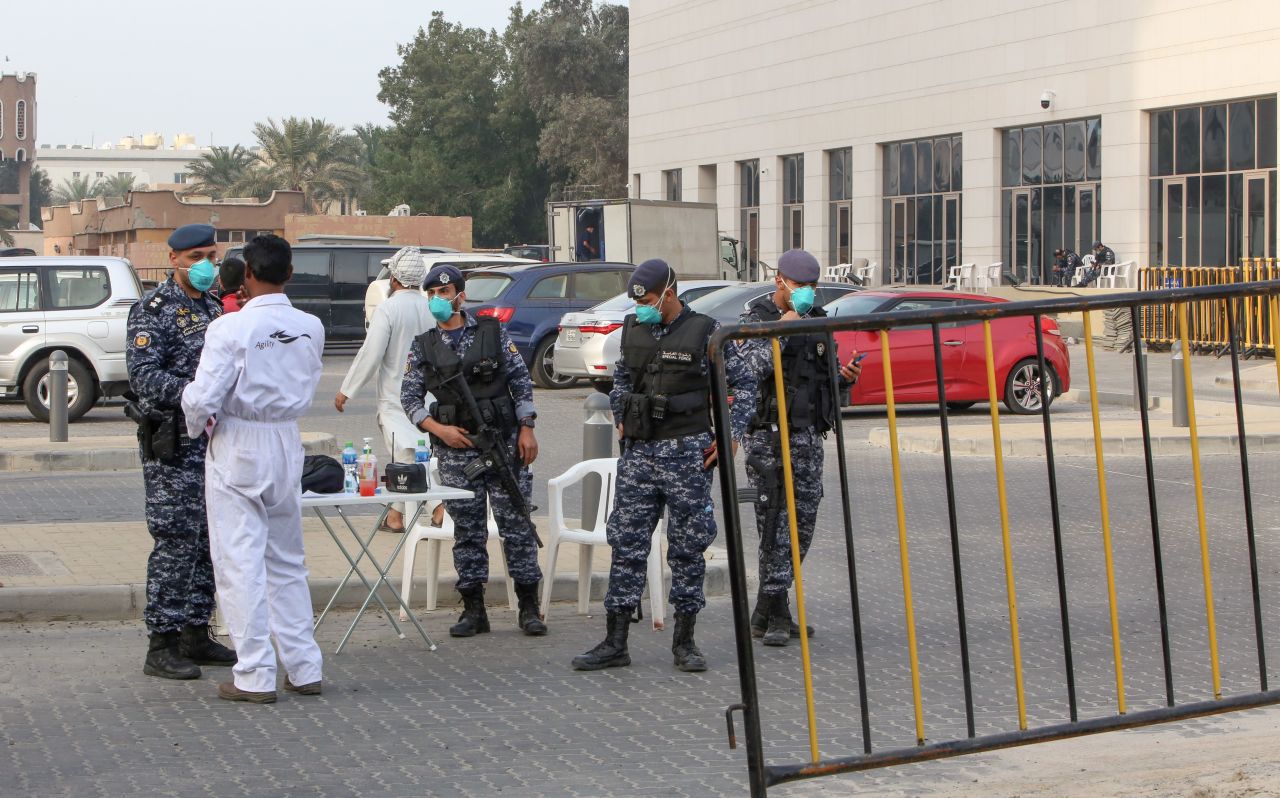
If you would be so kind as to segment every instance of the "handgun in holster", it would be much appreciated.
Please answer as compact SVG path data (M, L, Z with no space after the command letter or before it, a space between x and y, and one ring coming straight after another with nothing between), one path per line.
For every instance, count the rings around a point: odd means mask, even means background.
M137 402L131 401L125 405L125 415L139 425L138 433L143 459L147 461L170 460L176 455L178 443L177 412L145 411Z

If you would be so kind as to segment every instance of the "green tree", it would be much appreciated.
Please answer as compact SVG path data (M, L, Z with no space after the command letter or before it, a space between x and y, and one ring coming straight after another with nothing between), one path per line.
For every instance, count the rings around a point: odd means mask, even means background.
M255 156L276 188L302 192L306 209L310 212L320 212L330 204L359 192L366 178L359 164L359 153L355 138L344 134L341 129L320 119L288 117L277 123L273 120L255 124L254 131L261 149Z
M625 6L606 4L596 6L589 0L548 0L539 10L526 13L516 4L505 36L515 75L540 124L538 153L557 185L584 184L597 186L598 196L621 196L625 194L628 151L628 10Z
M11 207L7 206L0 206L0 244L7 246L13 246L15 242L13 237L9 231L17 226L19 217L18 211Z
M101 180L96 187L96 195L104 197L124 197L136 189L134 175L118 174Z
M88 177L65 178L53 193L55 204L65 204L95 197L100 195L100 185L98 180L91 184Z
M256 160L253 154L241 145L237 144L231 147L214 146L198 160L193 162L188 169L193 181L190 193L202 193L219 200L234 195L237 187L244 178L246 173Z
M51 181L47 173L40 166L33 166L30 172L29 187L31 215L30 221L41 228L43 223L40 216L40 209L54 204ZM0 194L18 194L18 162L11 160L0 162Z

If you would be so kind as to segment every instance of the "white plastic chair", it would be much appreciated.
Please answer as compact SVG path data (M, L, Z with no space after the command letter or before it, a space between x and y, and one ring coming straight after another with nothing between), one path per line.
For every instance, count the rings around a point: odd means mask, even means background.
M1133 270L1136 265L1136 261L1127 261L1119 264L1109 264L1103 265L1097 283L1098 287L1117 288L1130 288Z
M421 520L411 529L404 533L409 536L404 545L401 598L405 605L409 604L412 587L417 545L420 541L427 540L427 595L424 609L431 612L437 608L439 567L442 542L454 540L455 523L446 510L440 527L430 526L430 516L424 511L425 520ZM509 603L512 610L517 610L518 604L514 584L507 569L505 553L501 553L499 558L502 563ZM498 528L490 505L487 516L488 540L499 539ZM439 484L437 461L434 457L431 461L431 478L433 486ZM400 615L401 621L408 619L402 608Z
M988 292L990 287L1001 285L1001 278L1002 262L995 262L986 267L985 273L982 277L982 289L984 293Z
M844 263L835 265L823 267L822 280L828 282L842 282L846 281L851 270L850 264Z
M871 287L876 273L877 261L872 261L865 265L857 267L853 273L861 280L861 284L865 287Z
M955 285L958 289L962 284L962 276L965 264L960 264L949 267L944 285Z
M1081 265L1076 267L1070 280L1071 286L1076 286L1083 278L1088 271L1093 268L1095 261L1095 257L1092 253L1081 257Z
M587 614L589 602L593 546L607 544L606 523L615 501L617 458L599 458L580 462L548 482L549 525L546 542L547 556L541 601L541 613L545 616L549 608L553 588L559 549L562 543L575 543L579 545L578 591L578 614ZM569 528L564 515L564 495L566 490L593 473L601 479L600 494L595 519L581 519L582 526ZM662 543L665 536L665 517L657 525L653 533L647 564L647 579L650 596L650 614L654 629L663 628L665 600L662 571Z

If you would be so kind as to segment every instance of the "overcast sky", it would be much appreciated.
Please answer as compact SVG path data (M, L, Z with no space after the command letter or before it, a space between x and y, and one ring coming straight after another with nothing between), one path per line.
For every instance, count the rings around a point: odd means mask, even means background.
M224 0L211 3L138 0L120 3L102 0L47 0L26 4L0 28L0 69L37 73L39 144L96 144L154 131L164 133L167 146L177 132L193 133L200 145L253 144L252 125L269 117L314 116L345 127L386 120L386 107L377 101L379 69L399 63L395 46L409 42L435 9L443 11L448 21L502 31L514 0ZM526 9L540 5L539 0L525 0Z

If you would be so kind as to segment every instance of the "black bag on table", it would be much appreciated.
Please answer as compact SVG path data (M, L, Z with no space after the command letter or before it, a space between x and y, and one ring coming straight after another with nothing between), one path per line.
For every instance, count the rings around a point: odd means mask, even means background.
M325 455L306 455L304 460L301 478L301 488L303 492L328 493L342 493L344 485L344 471L342 466L335 458Z

